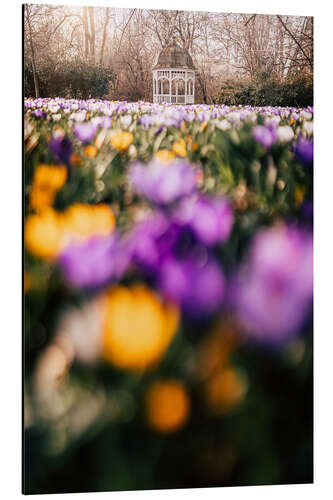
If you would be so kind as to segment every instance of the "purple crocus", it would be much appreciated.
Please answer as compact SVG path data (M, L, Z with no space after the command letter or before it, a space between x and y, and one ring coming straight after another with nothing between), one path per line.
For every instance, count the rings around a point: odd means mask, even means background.
M268 149L274 144L277 138L277 134L276 130L274 126L267 126L259 125L253 128L253 137L263 148Z
M69 159L71 155L73 150L71 142L66 136L62 137L63 136L53 136L49 143L49 147L54 155L59 161L68 165L69 163Z
M281 342L297 334L303 323L309 311L313 290L313 254L312 235L294 227L284 226L261 230L255 237L250 248L248 266L239 273L233 291L236 310L240 319L248 332L249 336L261 341L275 343Z
M143 115L139 118L138 123L140 123L140 125L142 125L146 128L148 128L152 126L154 122L153 116L151 115L146 114L144 115Z
M164 260L170 256L176 247L181 236L181 229L178 225L174 223L163 213L157 210L154 215L136 225L129 235L127 241L127 245L131 253L133 262L142 269L150 274L157 274Z
M78 287L94 288L105 285L112 280L120 278L128 268L130 259L129 254L120 241L118 235L112 234L111 236L103 237L93 237L88 242L82 243L72 243L62 252L59 258L59 264L64 274L67 281L72 285Z
M133 262L139 270L149 277L164 296L180 304L185 312L190 316L202 316L216 311L223 301L225 290L225 280L220 267L209 249L195 237L190 227L186 225L180 225L177 221L161 212L157 212L154 216L138 224L129 237L127 245Z
M95 136L97 131L97 127L94 124L90 123L79 123L81 124L76 124L74 127L74 133L79 140L84 143L89 143Z
M313 165L313 139L307 139L300 135L299 139L295 145L294 150L295 155L300 162L305 166L308 167L312 167Z
M175 301L181 305L185 313L192 317L199 317L216 312L222 304L225 294L226 284L224 276L220 267L213 257L209 257L206 251L202 253L201 258L177 259L171 257L164 262L161 268L159 283L160 291L169 299Z
M196 187L196 181L195 170L186 160L177 160L167 165L163 164L156 160L152 160L147 166L138 162L133 165L130 172L130 177L135 190L149 200L158 205L168 205L192 193Z
M106 116L101 119L101 121L100 126L105 129L107 129L111 128L112 124L112 121L110 117L108 116Z
M300 207L300 217L303 223L309 226L313 226L313 217L314 213L313 208L313 202L308 200L305 200Z
M234 217L231 205L225 197L218 197L212 198L202 195L184 199L177 208L174 215L175 219L182 225L188 225L192 230L199 241L206 245L213 245L224 242L227 240L231 232Z
M41 118L46 116L46 114L40 109L35 110L33 111L33 115L38 118Z

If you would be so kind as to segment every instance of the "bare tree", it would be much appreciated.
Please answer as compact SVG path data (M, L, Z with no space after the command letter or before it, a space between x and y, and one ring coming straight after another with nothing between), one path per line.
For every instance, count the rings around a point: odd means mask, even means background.
M102 66L103 60L104 51L107 35L107 30L108 24L110 20L110 9L108 8L106 8L105 14L105 18L103 30L102 44L101 48L100 57L100 63Z
M27 22L29 33L29 41L31 53L31 57L33 76L34 81L35 93L36 98L40 97L39 96L39 91L38 78L36 65L35 52L33 37L32 30L30 5L26 4L24 7L26 15Z
M25 10L25 63L33 77L35 95L39 95L42 81L50 71L50 66L55 71L80 60L81 64L100 65L113 71L115 75L110 88L110 97L115 98L152 100L152 68L160 51L174 40L177 44L190 52L196 68L197 80L196 95L198 100L209 103L218 92L223 82L231 78L258 81L265 75L280 81L301 74L311 76L313 72L313 19L308 17L278 16L197 12L158 10L26 5Z

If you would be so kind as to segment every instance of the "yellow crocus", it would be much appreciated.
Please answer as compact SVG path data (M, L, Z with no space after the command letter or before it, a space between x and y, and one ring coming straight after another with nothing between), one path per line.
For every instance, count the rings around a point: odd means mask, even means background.
M152 384L149 388L146 395L146 414L149 425L156 431L164 433L172 433L183 427L187 420L190 412L190 403L188 395L182 383L176 380L171 379L158 381Z
M247 389L244 378L235 370L231 367L227 367L222 369L207 381L205 389L207 402L212 410L217 413L224 413L230 410L239 403L245 396Z
M119 132L111 136L110 141L111 145L116 149L122 152L126 151L133 141L133 134L129 132L123 131L119 131Z
M67 170L65 166L61 165L52 165L40 164L36 169L34 174L33 185L40 187L46 187L56 191L60 190L64 185L67 179Z
M71 155L69 160L71 165L75 166L80 165L82 164L82 160L79 154L75 152L74 151Z
M25 245L27 250L35 256L45 259L51 259L57 256L57 255L61 249L64 227L62 217L52 209L48 209L39 214L29 215L26 220L25 227Z
M86 145L88 146L85 146L83 151L85 156L89 158L95 158L98 152L98 150L96 146L90 145Z
M46 209L52 206L56 195L55 191L49 188L44 187L44 188L33 185L30 192L30 205L31 209L37 212L41 212Z
M160 163L165 164L169 164L173 161L175 157L175 153L173 151L169 151L165 149L161 150L159 150L155 155L156 158Z
M105 204L99 204L91 206L92 216L94 227L94 233L99 236L105 236L109 234L114 230L115 226L115 217L113 212L109 206Z
M179 320L179 308L172 304L164 304L159 297L144 285L135 285L129 288L118 286L110 291L107 298L107 308L104 335L104 358L118 368L133 371L140 372L157 363L164 354L176 332Z
M75 239L83 241L93 236L105 236L109 234L114 230L115 224L115 218L113 213L107 204L92 205L81 203L76 203L69 207L64 214L67 238L70 240Z
M57 193L64 185L67 179L67 170L65 166L48 165L42 164L36 168L34 173L33 182L30 194L30 207L37 212L40 212L52 206Z
M183 138L179 140L174 142L172 148L173 151L176 155L184 157L186 156L186 144Z

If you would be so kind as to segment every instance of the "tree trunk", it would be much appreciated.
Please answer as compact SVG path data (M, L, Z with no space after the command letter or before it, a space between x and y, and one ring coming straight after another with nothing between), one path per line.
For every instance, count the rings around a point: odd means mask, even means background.
M90 24L90 46L91 52L90 50L91 61L94 65L95 61L95 31L94 12L94 8L92 7L88 7L89 16Z
M205 83L201 77L200 73L197 73L197 76L198 82L200 86L202 93L204 104L206 104L208 103L207 92Z
M36 66L35 54L33 41L32 36L32 32L30 16L30 12L29 5L25 5L26 10L27 14L27 19L29 30L30 50L31 48L32 65L33 77L34 81L35 93L36 98L39 98L39 91L38 78Z
M102 65L105 45L107 34L107 27L109 22L110 16L109 12L109 8L106 8L105 21L103 30L103 34L101 50L100 59L100 65Z
M84 29L85 49L85 56L86 60L88 60L90 51L89 48L89 35L88 20L88 16L87 7L83 7L83 21Z

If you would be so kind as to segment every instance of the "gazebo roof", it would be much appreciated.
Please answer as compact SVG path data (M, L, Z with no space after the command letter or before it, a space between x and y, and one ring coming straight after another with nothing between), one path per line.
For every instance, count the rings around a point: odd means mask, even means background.
M163 49L160 53L158 57L157 64L152 68L154 69L173 68L190 69L194 70L195 69L192 58L187 50L178 46L174 41L172 44Z

